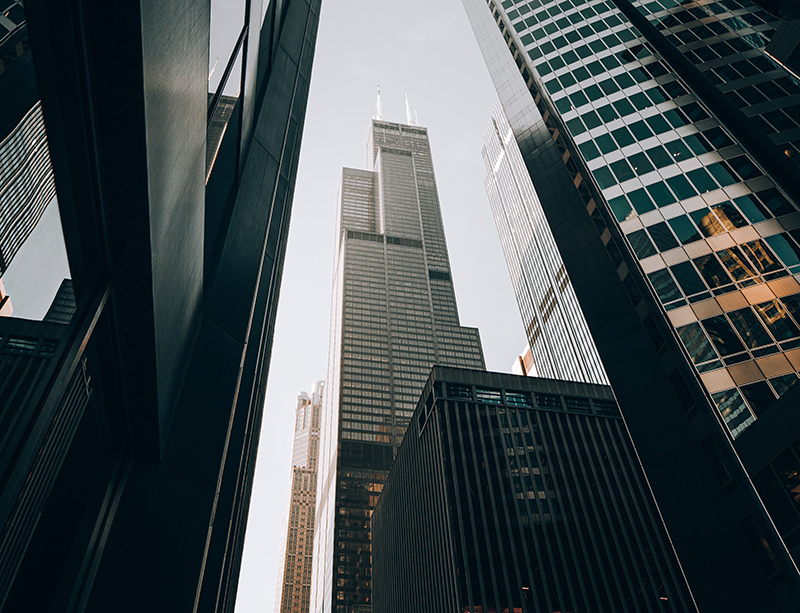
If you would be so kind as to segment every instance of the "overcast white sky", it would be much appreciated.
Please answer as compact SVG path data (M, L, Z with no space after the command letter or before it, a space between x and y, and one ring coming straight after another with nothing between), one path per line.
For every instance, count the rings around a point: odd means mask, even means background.
M342 167L366 168L366 142L375 103L376 85L381 84L384 120L405 121L404 92L407 88L412 106L418 109L420 125L428 128L462 325L479 327L489 370L509 371L514 357L524 349L524 334L483 185L482 138L496 96L460 0L323 0L323 4L279 306L258 460L236 608L237 613L273 611L283 517L289 484L293 418L297 394L326 376L337 189Z

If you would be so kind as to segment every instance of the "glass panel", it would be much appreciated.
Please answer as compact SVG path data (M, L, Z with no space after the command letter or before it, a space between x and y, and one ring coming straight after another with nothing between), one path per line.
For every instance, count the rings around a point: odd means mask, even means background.
M749 257L750 261L754 263L761 274L783 269L777 258L770 248L765 243L760 240L756 240L742 245L742 249Z
M682 297L682 294L672 279L668 271L666 269L648 273L648 277L663 304L665 304Z
M700 229L706 237L712 236L726 232L725 228L710 209L702 209L701 210L693 211L690 215Z
M737 389L732 389L712 394L712 397L720 413L733 436L737 435L755 419Z
M713 254L709 254L694 259L695 264L708 285L712 288L720 287L728 284L732 282L730 277Z
M759 320L748 307L727 314L736 329L746 344L750 349L771 344L773 340L769 335Z
M755 272L738 247L734 247L729 249L722 250L716 253L724 265L733 278L738 281L754 276Z
M758 314L778 341L786 340L800 335L800 330L797 326L790 318L784 306L777 300L770 301L758 304L753 307Z
M760 381L746 386L741 386L741 391L748 403L756 415L760 416L775 402L776 396L765 381Z
M746 226L747 222L739 211L733 204L727 202L725 203L717 204L712 207L717 216L720 220L725 228L729 230Z
M698 323L693 323L677 329L679 335L692 359L695 364L700 364L716 358L717 356L708 339Z
M770 379L769 381L780 398L798 379L796 374L790 374Z
M770 236L765 239L770 246L777 254L786 266L794 266L800 264L800 249L787 233Z
M684 244L688 244L701 238L700 234L687 216L683 215L669 220L668 221L679 240Z
M689 296L695 294L706 291L708 289L699 276L690 262L683 262L671 267L673 274L677 280L685 295Z
M702 320L702 323L717 350L723 357L744 351L744 347L724 315L719 315L714 317Z
M627 237L636 255L640 259L642 259L656 254L657 252L646 232L643 230L638 230L627 235Z
M664 222L661 222L648 227L648 229L659 250L663 252L674 248L678 246L678 243L669 229L668 225Z

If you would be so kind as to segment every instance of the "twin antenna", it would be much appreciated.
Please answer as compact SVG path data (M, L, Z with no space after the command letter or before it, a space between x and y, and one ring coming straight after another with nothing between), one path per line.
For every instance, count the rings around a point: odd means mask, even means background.
M413 117L412 116L411 107L409 102L407 89L405 91L405 101L407 120L407 124L412 125L418 125L417 109L415 107ZM381 120L382 118L382 108L380 87L378 84L377 90L377 94L374 119Z

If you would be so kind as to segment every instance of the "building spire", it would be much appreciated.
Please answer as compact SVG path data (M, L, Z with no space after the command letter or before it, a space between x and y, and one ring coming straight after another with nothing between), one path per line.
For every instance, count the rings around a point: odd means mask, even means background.
M382 108L381 99L380 84L377 87L377 95L376 102L374 119L381 120L382 118Z
M407 120L408 125L417 125L416 110L415 108L414 112L414 116L412 117L411 109L409 101L408 94L407 90L405 90L405 101Z

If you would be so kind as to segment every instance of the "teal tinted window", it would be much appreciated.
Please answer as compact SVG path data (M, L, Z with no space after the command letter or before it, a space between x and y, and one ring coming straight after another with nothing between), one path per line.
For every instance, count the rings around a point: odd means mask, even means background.
M617 183L608 167L602 167L592 171L592 172L600 187L603 188L611 187L613 185Z
M718 353L723 357L744 351L744 346L723 314L714 317L702 320L702 324L715 347Z
M786 233L770 236L765 239L781 260L787 267L800 264L800 248Z
M600 89L597 85L591 85L586 87L584 91L588 98L592 101L596 101L602 98L603 94Z
M672 193L663 182L659 182L646 187L647 190L651 197L659 207L666 206L676 201Z
M572 135L577 135L581 134L587 130L579 118L575 118L566 122L567 127Z
M617 84L614 80L609 78L601 82L599 85L605 93L607 95L611 94L619 90L619 86Z
M570 98L576 108L588 103L588 100L586 96L581 90L570 95Z
M701 135L688 135L684 137L684 141L695 154L698 155L714 150Z
M624 98L613 103L614 107L620 116L625 116L634 112L634 106L626 99Z
M605 70L601 63L597 61L589 63L587 67L589 71L590 71L592 75L597 76L605 72Z
M640 120L630 125L629 128L636 138L636 139L640 141L646 139L654 134L652 132L644 121Z
M621 148L636 142L628 129L624 127L621 127L611 132L612 135Z
M555 106L560 113L565 113L572 110L572 106L571 102L568 98L564 97L554 102Z
M737 182L737 180L724 164L720 163L716 163L709 166L708 169L720 185L724 187Z
M594 141L588 141L578 146L581 153L587 161L594 159L600 156L600 153Z
M614 213L615 216L618 221L623 221L634 216L632 208L624 196L620 196L609 200L609 205Z
M777 216L790 213L797 211L776 189L773 188L756 193L767 209Z
M615 78L620 87L624 89L631 86L635 84L635 82L631 76L627 73L623 73L615 77Z
M567 73L559 77L560 84L565 88L575 84L576 80L574 76L570 73Z
M660 134L669 131L671 127L664 118L660 115L656 115L646 119L647 122L656 134Z
M587 69L583 66L579 66L573 70L573 74L575 78L579 81L583 81L589 79L590 75ZM577 61L577 56L576 59L572 61ZM568 52L571 53L575 55L573 52Z
M775 402L776 398L771 389L764 380L740 387L741 392L756 415L760 416L765 411ZM793 467L794 474L797 475L795 467ZM796 460L792 457L796 465Z
M645 92L650 99L654 104L658 104L664 102L668 99L664 92L659 88L652 88Z
M797 374L789 374L769 379L770 383L780 398L797 380Z
M675 234L682 243L685 244L698 240L701 238L700 234L687 216L683 215L668 221Z
M662 252L672 249L679 245L669 228L665 222L661 222L648 227L649 232L658 248Z
M638 153L627 157L634 170L637 175L642 175L653 170L654 169L648 158L642 153Z
M597 110L598 113L605 122L611 122L619 116L611 105L606 105Z
M584 45L576 49L576 51L580 58L584 59L592 55L592 51L588 46ZM575 31L570 32L566 35L573 43L581 39L581 35ZM573 36L575 40L572 40Z
M590 111L582 116L584 123L588 129L592 129L602 125L602 121L595 111Z
M673 109L673 110L666 111L662 114L670 124L675 128L680 127L688 123L684 116Z
M681 140L674 140L665 144L665 146L672 156L673 160L677 162L690 158L692 156L689 150Z
M714 288L720 287L732 283L731 278L713 254L709 254L693 259L695 265L700 272L705 281L709 287Z
M667 183L680 200L686 199L696 195L696 192L683 175L679 175L667 179Z
M610 165L613 172L617 179L620 183L635 177L635 174L627 161L623 159L613 163Z
M643 110L653 105L652 103L646 95L641 92L639 92L629 97L630 100L633 104L638 110Z
M609 134L604 134L597 137L595 141L600 150L604 154L609 153L617 149L617 145Z
M642 259L656 254L657 251L646 232L643 230L638 230L627 235L627 237L638 259Z
M707 171L703 167L687 172L689 178L696 188L699 193L702 193L714 190L718 188L716 183Z
M700 364L718 358L699 323L693 323L676 329L694 364Z
M727 161L728 163L739 176L743 179L750 179L761 175L760 171L751 161L747 156L742 155Z
M665 167L672 164L673 160L670 154L660 145L645 151L657 168Z
M734 200L734 201L739 208L746 216L751 223L755 223L767 219L769 216L767 212L759 201L749 196L743 196Z
M644 189L641 188L628 193L628 196L638 214L642 214L656 208L654 204Z

